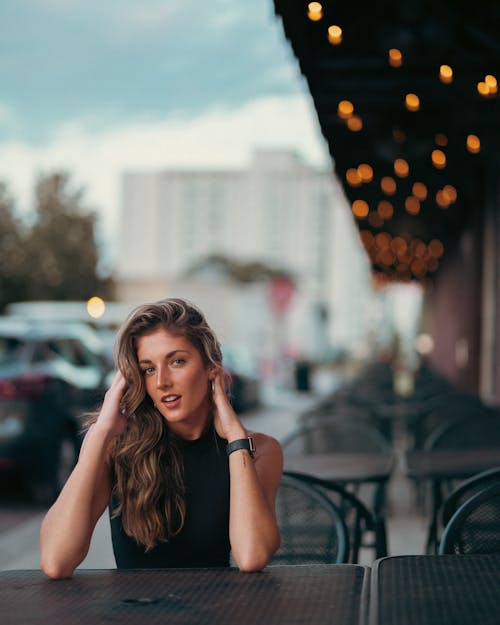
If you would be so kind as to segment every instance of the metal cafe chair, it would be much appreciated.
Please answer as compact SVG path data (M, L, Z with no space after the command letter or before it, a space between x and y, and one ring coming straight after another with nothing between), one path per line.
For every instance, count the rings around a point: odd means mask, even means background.
M424 445L424 450L455 450L500 448L500 419L495 412L491 411L483 414L472 413L466 416L459 416L451 418L440 426L429 436ZM433 544L437 548L437 524L439 513L444 501L458 485L457 479L445 479L439 480L433 479L431 483L432 503L431 515L434 520L427 539L427 552Z
M485 488L463 504L452 516L444 531L438 552L440 555L447 554L485 554L500 553L500 483L495 483Z
M277 495L276 506L276 512L281 538L281 544L279 549L272 558L271 564L348 563L349 547L349 535L342 514L336 505L323 494L311 486L300 480L283 474Z
M290 454L314 455L319 454L364 454L379 454L390 459L393 453L391 446L383 435L376 429L367 423L355 422L329 415L318 417L299 426L282 439L281 443L285 457ZM385 483L379 482L375 484L342 484L348 489L364 500L369 502L369 506L381 518L385 505ZM360 489L365 489L362 494Z
M460 483L448 496L444 502L441 511L441 519L443 528L446 527L454 513L467 501L477 493L483 490L490 485L500 483L500 467L494 467L494 468L483 471Z
M325 453L369 453L374 452L391 453L391 446L382 434L369 424L361 422L354 422L347 419L337 418L333 415L322 415L304 423L288 434L281 442L284 453L320 454Z
M311 486L328 497L337 507L341 512L349 534L349 562L355 564L359 563L360 550L366 548L374 550L374 559L387 556L386 533L384 519L376 517L355 494L332 482L294 471L284 471L284 475L289 476Z

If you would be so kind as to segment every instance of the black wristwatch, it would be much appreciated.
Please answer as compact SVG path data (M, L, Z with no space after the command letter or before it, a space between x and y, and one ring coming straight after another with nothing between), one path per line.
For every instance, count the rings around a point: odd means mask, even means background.
M254 458L256 449L253 437L246 437L248 438L238 439L227 444L226 451L228 456L233 452L240 449L247 449L252 459Z

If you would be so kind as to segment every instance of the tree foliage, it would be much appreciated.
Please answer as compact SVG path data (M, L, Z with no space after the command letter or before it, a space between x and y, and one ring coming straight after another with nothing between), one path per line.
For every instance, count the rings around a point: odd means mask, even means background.
M109 299L113 293L112 280L98 276L98 250L95 237L96 217L94 213L83 206L83 189L72 190L69 173L60 172L40 176L36 183L35 192L34 218L30 226L21 223L15 216L14 204L8 194L5 183L0 186L0 309L4 309L8 302L34 300L84 300L96 294Z
M240 284L248 284L256 282L265 282L278 277L286 278L293 282L293 278L289 272L283 269L273 267L261 261L242 261L219 254L212 254L193 265L186 273L187 276L194 276L209 268L228 278L234 282Z

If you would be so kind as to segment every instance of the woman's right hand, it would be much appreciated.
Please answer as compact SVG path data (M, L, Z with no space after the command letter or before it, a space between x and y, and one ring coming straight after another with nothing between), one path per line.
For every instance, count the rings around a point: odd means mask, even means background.
M126 385L125 379L119 370L114 377L110 388L106 391L103 403L95 425L106 430L112 437L119 436L125 428L126 422L126 416L122 404L122 400Z

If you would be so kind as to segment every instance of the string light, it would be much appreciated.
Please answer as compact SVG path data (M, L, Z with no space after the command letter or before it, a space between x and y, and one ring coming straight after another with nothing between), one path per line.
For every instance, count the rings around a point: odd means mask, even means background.
M415 112L419 110L420 106L420 100L418 96L416 94L412 93L408 93L405 97L405 105L408 111L413 112Z
M323 15L323 8L320 2L310 2L308 5L308 10L307 17L312 21L318 21L322 19Z
M400 50L395 48L391 48L389 51L388 56L389 63L391 66L396 68L401 66L403 62L403 58L402 54Z
M448 65L441 65L440 67L440 71L439 76L442 83L447 84L451 83L453 80L453 72L452 68Z
M361 118L357 115L353 115L347 119L347 126L351 131L356 132L360 131L363 127L363 123Z
M363 182L367 183L372 181L373 177L373 169L369 164L363 163L358 166L357 170L360 177Z
M477 90L478 92L481 96L485 96L489 95L490 90L486 82L482 81L481 81L477 83Z
M394 195L396 191L397 187L395 180L391 177L387 176L381 179L380 185L383 192L387 195Z
M420 203L418 199L416 197L412 196L408 196L405 200L405 208L407 212L411 215L415 215L419 214L420 210Z
M481 143L479 137L473 134L469 134L467 137L466 143L466 147L469 152L475 154L479 153L481 148Z
M496 77L494 75L488 74L490 75L486 75L484 81L488 87L489 91L489 93L495 95L498 91L498 85Z
M443 193L448 197L451 204L455 203L457 199L457 192L455 187L449 184L443 187Z
M446 167L446 156L445 154L442 150L437 149L433 150L431 156L433 166L438 169L442 169Z
M377 206L377 211L381 218L385 220L391 219L394 214L394 210L393 206L389 201L385 200L381 200Z
M435 197L437 205L441 208L445 209L449 207L451 202L450 201L449 196L441 189L439 190L438 190Z
M347 100L341 100L338 105L337 112L340 118L344 119L348 119L353 115L354 109L353 103Z
M428 193L427 188L425 184L421 182L415 182L412 186L412 192L415 197L419 200L421 201L425 201L427 197Z
M367 218L369 211L369 207L366 201L358 199L352 203L352 211L355 217L359 219Z
M357 168L349 168L346 172L345 176L348 183L351 187L358 187L362 184L362 180Z
M434 239L429 242L428 247L429 252L434 258L438 259L443 255L444 251L444 247L441 241L437 239Z
M328 41L333 45L339 45L342 41L342 37L343 33L341 27L337 25L331 25L328 29Z
M402 178L406 178L408 176L409 172L409 166L406 160L402 159L403 158L399 158L394 161L394 171L396 175Z
M491 74L485 75L484 81L477 82L477 90L480 95L484 97L491 96L497 94L498 90L498 85L496 77Z

